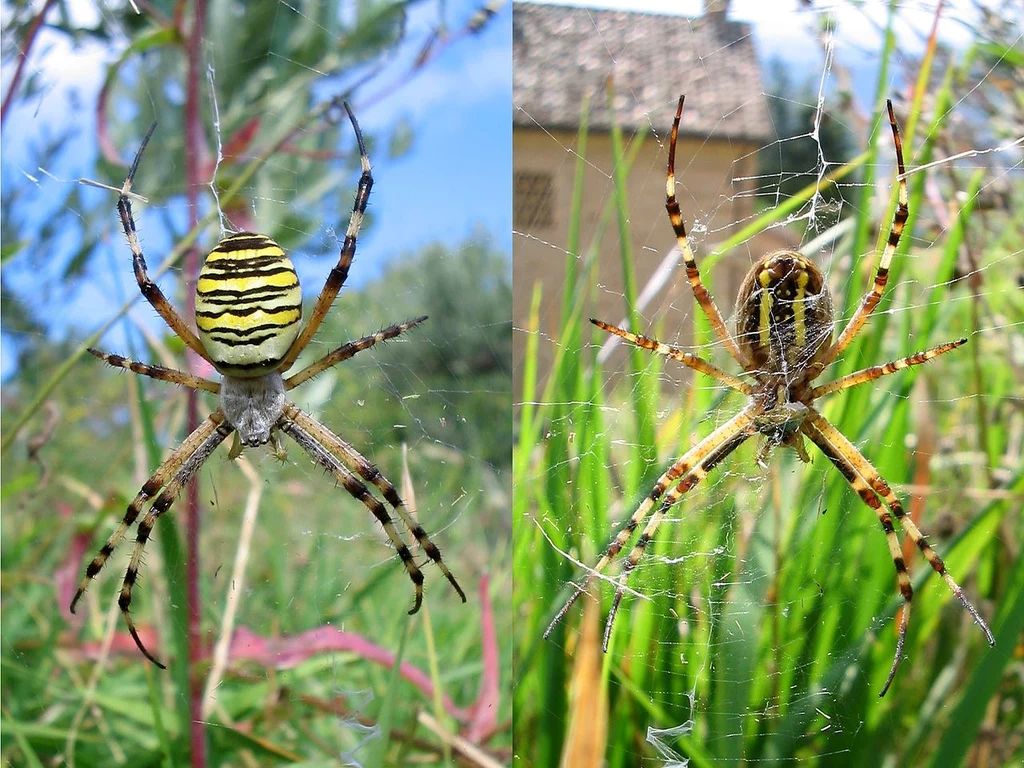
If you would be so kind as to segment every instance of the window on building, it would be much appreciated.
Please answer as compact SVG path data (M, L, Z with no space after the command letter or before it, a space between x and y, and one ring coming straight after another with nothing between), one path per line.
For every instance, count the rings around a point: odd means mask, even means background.
M514 175L514 226L525 231L549 228L554 224L552 211L553 199L553 178L550 173L527 171L517 171Z

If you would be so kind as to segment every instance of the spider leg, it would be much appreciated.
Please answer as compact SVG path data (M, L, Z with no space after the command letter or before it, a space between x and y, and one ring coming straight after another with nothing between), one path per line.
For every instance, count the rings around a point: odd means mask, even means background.
M865 294L851 319L821 361L816 364L816 370L822 370L846 349L863 326L882 297L888 278L890 265L909 215L908 198L902 143L891 101L887 100L887 109L897 157L898 173L898 203L890 229L886 245L879 261L872 288Z
M220 384L185 372L156 365L150 365L134 361L119 355L104 352L89 347L88 352L112 366L129 370L135 373L171 383L178 384L194 389L207 391L218 394L220 390Z
M629 555L617 582L617 587L605 626L602 647L603 652L607 652L615 619L631 573L642 558L646 548L654 536L667 511L707 476L708 472L732 453L754 433L753 420L746 424L741 423L721 435L713 448L687 472L683 478L666 496L648 522Z
M618 336L639 347L667 357L708 376L736 391L750 396L753 392L753 388L747 383L699 357L673 346L668 345L640 334L635 334L610 324L591 318L590 322L601 329Z
M913 589L895 530L891 515L849 459L816 425L808 420L803 423L802 429L840 472L866 505L874 510L883 528L894 564L899 588L904 600L903 610L901 614L894 660L880 695L884 696L894 678L902 658L913 595Z
M410 321L389 326L375 333L345 344L329 353L285 380L285 390L291 390L313 377L362 351L377 344L394 338L425 321L428 316L421 316Z
M866 504L875 510L884 529L896 569L900 589L904 599L904 609L900 623L895 657L887 679L879 695L884 696L893 680L900 662L908 625L912 589L891 517L878 499L883 499L903 529L912 540L932 567L946 582L953 593L983 631L990 645L996 644L994 638L987 624L946 569L944 563L927 542L925 537L911 518L907 517L901 503L881 475L849 440L823 416L810 407L802 429L819 447L846 479Z
M353 127L360 153L361 173L353 207L337 264L332 268L306 325L297 337L278 367L278 371L286 371L295 361L314 336L347 278L350 266L355 254L357 238L367 206L373 182L369 158L360 128L348 102L342 102Z
M706 286L702 282L694 255L690 247L684 222L679 205L675 196L675 152L685 96L680 96L670 135L666 189L666 208L672 227L677 239L677 244L685 263L687 276L696 300L703 309L716 333L725 346L729 354L748 372L756 369L741 351L736 341L729 332L720 311Z
M412 516L392 483L383 475L379 469L353 447L316 420L295 406L290 404L285 406L285 415L310 434L313 438L337 457L351 471L380 490L386 501L391 505L420 547L440 569L461 598L462 602L467 602L465 593L443 560L439 549L430 539L422 525Z
M575 588L574 592L553 618L542 636L547 639L581 595L585 592L594 576L600 574L604 569L618 554L670 485L699 465L715 452L716 446L727 442L740 433L745 433L753 428L755 412L759 409L754 405L749 405L731 419L702 440L679 459L659 478L650 492L631 517L610 543L598 562Z
M74 613L91 580L97 576L130 527L138 517L145 503L160 491L170 479L224 421L224 416L218 410L194 430L167 458L144 484L139 492L128 506L121 522L89 564L70 604L70 612Z
M234 428L225 421L215 423L211 420L213 428L181 465L171 480L153 503L149 511L138 524L136 542L122 585L118 603L131 635L137 646L144 656L161 669L167 668L146 649L139 636L130 614L133 587L137 581L139 569L145 546L159 516L169 509L179 494L183 486L191 480L221 442L233 432Z
M277 423L276 427L287 434L321 466L335 478L350 495L365 505L383 527L384 531L403 563L415 589L414 607L407 613L414 614L420 609L422 603L424 575L416 564L409 549L398 533L384 506L333 454L312 435L287 415L283 415Z
M813 390L810 398L814 399L862 384L896 372L912 366L920 365L961 346L967 342L966 337L958 340L942 344L937 346L882 365L865 368L818 387Z
M127 241L133 255L133 268L141 293L178 337L191 349L202 358L212 363L201 342L166 298L158 286L149 277L145 258L138 237L132 213L130 195L135 176L143 153L156 127L155 121L144 138L136 154L119 196L117 207Z

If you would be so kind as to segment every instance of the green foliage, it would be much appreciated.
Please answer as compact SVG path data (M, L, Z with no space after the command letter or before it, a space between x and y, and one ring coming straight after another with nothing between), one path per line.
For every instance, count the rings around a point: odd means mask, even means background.
M671 512L630 584L642 597L627 593L602 667L578 667L587 641L577 606L544 642L541 634L582 575L574 560L591 566L618 528L608 520L627 518L648 492L630 479L646 472L645 444L636 436L643 412L658 413L657 471L740 408L740 400L703 380L676 393L648 390L634 372L613 389L594 351L605 339L585 322L587 297L600 280L591 259L602 232L584 247L568 247L565 321L556 339L539 335L534 313L523 370L523 404L514 461L514 569L516 589L515 743L519 766L556 766L573 735L573 690L608 691L605 765L621 768L672 757L700 766L827 761L851 765L958 764L984 724L997 736L999 760L1012 761L1012 731L1020 725L1018 667L1001 638L994 650L919 555L912 562L915 597L905 660L885 700L877 697L893 656L896 595L892 561L874 515L826 460L803 465L788 451L774 451L769 470L755 464L757 445L744 446ZM959 180L957 216L931 249L920 247L928 207L922 172L910 179L913 215L900 246L885 302L828 378L966 334L971 344L933 363L825 400L826 415L859 446L901 495L924 508L922 524L949 567L998 634L1013 637L1021 623L1018 545L1024 472L1019 459L1020 418L1005 410L1013 388L1010 317L1020 313L1013 275L997 266L1024 248L1017 207L980 219L973 207L985 174ZM843 238L826 269L843 318L868 286L876 252ZM903 131L909 166L925 164L948 119L949 79L933 92L934 113L915 103ZM856 212L855 228L883 239L891 214L866 198ZM983 289L955 282L957 257L968 241ZM559 350L547 384L537 380L537 349L548 342ZM781 205L744 227L744 239L788 215ZM872 143L857 163L875 167L885 144ZM575 724L583 738L600 739L600 729L590 720ZM606 617L613 588L601 582L599 616ZM704 275L713 275L719 259L697 254ZM570 211L570 233L579 231L579 206ZM552 286L516 286L526 295ZM715 251L729 259L731 241ZM629 218L621 197L617 216Z
M405 661L427 671L434 656L442 691L462 707L476 699L484 667L477 582L483 562L490 573L499 638L509 636L507 538L510 419L509 262L482 232L452 254L437 245L397 261L363 290L346 289L314 345L319 353L350 335L336 330L341 317L357 336L395 320L395 311L431 313L429 324L388 346L367 351L293 392L300 405L319 405L320 417L399 482L404 440L420 517L471 597L468 605L460 603L436 569L427 567L425 612L410 620L412 588L401 566L381 542L365 509L322 475L294 446L283 466L261 451L245 453L257 471L263 496L237 624L262 636L291 637L323 626L343 628L394 652L406 636ZM184 394L167 385L116 372L89 357L59 392L60 427L44 443L37 463L15 455L4 465L2 550L6 584L18 597L3 602L4 741L18 739L20 753L48 759L73 742L78 765L106 764L113 738L132 764L156 764L162 753L184 766L188 740L176 712L175 675L187 666L166 638L176 612L164 604L168 569L155 545L149 549L133 613L144 632L159 629L164 641L155 646L171 668L167 674L149 670L126 637L118 614L106 614L124 571L123 553L118 552L87 594L80 613L85 625L68 622L66 588L80 577L83 556L97 548L153 464L145 453L137 466L131 436L137 421L132 395L141 384L158 454L178 442ZM221 764L248 750L262 764L333 758L329 749L388 756L384 764L403 764L415 710L432 708L432 702L418 689L353 653L313 655L295 668L270 674L258 664L237 664L219 687L220 720L250 723L259 740L239 728L211 728L211 764ZM249 484L220 451L202 472L203 534L201 549L204 636L211 645L216 637ZM5 392L4 417L68 349L40 342ZM93 656L107 630L107 615L115 615L118 651L108 660L92 694L76 681L93 666L82 659L83 642ZM393 735L386 747L370 744L353 717L389 716ZM180 501L158 524L155 538L169 537L168 526L183 507ZM41 719L57 699L69 703L56 718ZM357 691L377 691L373 704L347 697ZM499 719L511 718L510 701L501 696ZM29 424L29 437L42 432L42 415ZM141 355L159 360L159 348ZM425 620L435 639L427 643Z

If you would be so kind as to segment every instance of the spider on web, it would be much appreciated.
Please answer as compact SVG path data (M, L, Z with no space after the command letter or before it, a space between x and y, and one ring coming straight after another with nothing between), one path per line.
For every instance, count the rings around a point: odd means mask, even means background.
M824 453L865 503L875 511L886 536L904 602L894 659L880 696L888 691L901 661L910 614L912 588L893 521L894 517L983 631L990 645L996 644L989 627L949 573L883 477L854 444L813 406L820 398L923 363L965 344L967 339L948 342L901 359L863 369L817 387L813 383L853 341L882 297L892 260L908 217L908 196L901 139L891 102L886 103L898 164L898 205L871 289L863 297L852 317L833 342L833 306L824 276L813 262L790 250L775 251L755 262L742 282L736 306L736 336L731 335L711 294L702 283L675 194L675 148L685 98L680 96L670 136L666 190L666 208L695 298L731 357L753 381L749 383L686 351L592 318L592 324L639 347L664 356L711 377L750 399L744 408L685 453L663 473L645 499L552 620L544 634L546 639L595 577L618 555L642 523L647 520L622 569L604 631L603 649L607 652L611 632L628 580L668 510L706 477L708 473L755 433L766 437L765 452L778 445L793 448L804 462L810 461L804 442L805 435Z
M154 495L150 509L138 524L136 542L122 585L118 602L130 633L142 654L161 669L165 666L146 649L137 632L129 610L144 548L159 516L168 510L182 489L226 438L235 435L228 456L236 459L244 448L271 444L278 457L285 455L279 432L288 435L356 499L363 503L380 523L415 586L413 615L422 605L424 576L384 506L365 485L373 485L390 505L419 546L442 571L464 603L467 597L423 528L409 512L394 487L373 463L333 432L286 399L286 392L373 345L396 337L426 320L425 316L391 326L341 346L288 377L284 377L316 333L347 278L373 182L368 154L358 123L348 103L342 103L354 131L360 154L361 170L355 201L337 263L332 269L305 326L301 328L301 293L295 269L281 247L265 235L243 232L224 237L207 256L197 279L195 304L198 335L194 334L149 276L131 210L130 193L140 160L157 124L153 123L135 155L117 204L140 291L180 340L222 374L219 382L165 367L149 365L92 349L88 351L113 366L150 377L219 395L219 405L153 473L127 508L123 520L89 564L70 605L72 614L88 586Z

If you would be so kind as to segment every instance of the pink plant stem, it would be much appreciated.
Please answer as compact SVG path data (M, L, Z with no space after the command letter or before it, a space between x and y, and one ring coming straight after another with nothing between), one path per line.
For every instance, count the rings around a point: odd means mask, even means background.
M36 16L28 30L19 55L18 64L0 109L0 128L5 121L14 95L17 91L32 45L47 13L54 3L54 0L48 0Z
M191 764L193 768L205 768L207 749L203 720L201 716L203 685L199 673L203 656L200 629L199 538L200 530L198 476L189 483L186 502L186 529L189 672L189 693ZM201 158L205 150L199 103L199 88L205 16L205 0L195 0L192 30L185 37L188 66L185 111L185 146L186 180L190 228L196 227L199 220L199 199ZM188 313L194 319L195 305L193 288L199 269L199 251L194 246L187 255L184 264ZM187 418L189 433L199 425L197 391L189 389L187 404Z

